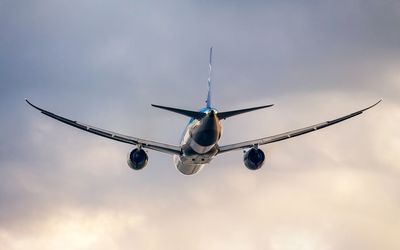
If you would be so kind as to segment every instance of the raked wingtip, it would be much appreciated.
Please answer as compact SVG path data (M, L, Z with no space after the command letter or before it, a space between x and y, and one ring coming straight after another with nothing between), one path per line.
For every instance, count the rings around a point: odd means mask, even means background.
M377 105L383 101L381 98L378 102L371 106L371 108Z
M362 110L362 112L370 109L378 105L378 104L382 102L382 99L379 100L379 101L372 105Z
M32 107L40 111L44 111L42 109L38 107L33 104L26 98L25 97L25 101Z

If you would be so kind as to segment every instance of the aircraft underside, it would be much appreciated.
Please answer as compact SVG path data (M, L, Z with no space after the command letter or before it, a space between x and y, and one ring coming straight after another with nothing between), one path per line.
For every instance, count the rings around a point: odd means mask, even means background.
M210 109L206 116L200 120L191 120L186 128L181 142L182 154L180 155L174 155L174 162L177 169L182 173L186 175L191 175L196 173L201 170L204 165L210 163L214 156L216 156L218 152L218 148L217 143L220 137L221 137L222 129L219 119L216 115L216 110Z

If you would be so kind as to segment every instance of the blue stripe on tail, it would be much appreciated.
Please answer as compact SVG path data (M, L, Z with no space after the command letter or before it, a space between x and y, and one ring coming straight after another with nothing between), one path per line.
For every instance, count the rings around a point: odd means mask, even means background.
M206 102L207 108L211 108L211 81L212 65L212 51L213 47L210 48L209 61L209 69L208 86L208 93Z

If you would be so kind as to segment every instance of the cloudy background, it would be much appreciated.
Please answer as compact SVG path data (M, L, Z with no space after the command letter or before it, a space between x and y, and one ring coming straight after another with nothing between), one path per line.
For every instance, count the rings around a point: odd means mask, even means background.
M272 250L400 249L400 133L398 127L400 123L400 2L395 0L297 1L79 1L54 0L26 1L0 0L0 245L2 249L264 249ZM170 156L151 151L148 168L137 172L130 170L126 163L126 155L133 147L79 131L42 115L25 104L23 99L28 96L33 103L57 113L83 122L130 135L176 144L187 121L185 117L151 108L150 103L197 109L205 103L208 64L208 48L214 45L214 106L222 110L274 103L273 108L233 118L224 122L223 144L271 135L340 116L370 105L382 98L383 103L361 116L322 131L264 147L268 160L262 169L252 173L243 166L241 151L228 153L216 159L195 176L183 176L174 167Z

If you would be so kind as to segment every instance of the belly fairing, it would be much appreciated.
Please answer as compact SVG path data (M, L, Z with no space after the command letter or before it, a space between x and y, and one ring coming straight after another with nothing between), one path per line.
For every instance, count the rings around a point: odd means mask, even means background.
M176 155L175 155L173 159L174 159L174 163L179 172L180 172L185 175L191 175L195 174L201 170L203 168L204 164L192 164L184 163L182 162L180 157Z
M173 159L175 165L180 172L186 175L190 175L194 174L198 172L202 169L204 165L210 163L215 155L216 155L218 151L217 146L215 146L205 154L199 154L194 151L189 147L188 146L187 150L183 150L183 154L179 156L175 155Z

